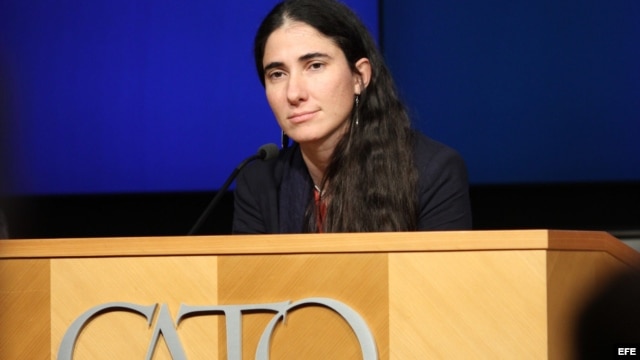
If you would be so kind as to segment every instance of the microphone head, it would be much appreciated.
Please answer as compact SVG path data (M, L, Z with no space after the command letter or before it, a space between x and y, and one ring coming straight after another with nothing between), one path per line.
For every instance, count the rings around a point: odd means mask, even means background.
M267 161L277 157L277 156L279 152L278 146L272 143L268 143L261 146L258 150L257 154L260 159Z

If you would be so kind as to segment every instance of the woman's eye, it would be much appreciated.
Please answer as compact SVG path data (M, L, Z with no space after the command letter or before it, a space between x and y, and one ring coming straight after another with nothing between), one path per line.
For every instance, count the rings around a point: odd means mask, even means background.
M284 76L284 72L280 71L274 71L269 74L268 77L272 79L276 79L280 78Z

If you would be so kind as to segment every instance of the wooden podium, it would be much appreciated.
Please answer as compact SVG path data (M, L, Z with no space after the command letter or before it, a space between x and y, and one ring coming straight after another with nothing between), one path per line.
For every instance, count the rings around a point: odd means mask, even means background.
M571 326L578 309L592 291L619 270L640 265L640 254L606 233L540 230L495 231L228 236L14 240L0 240L0 359L240 359L268 358L277 359L357 359L496 358L571 359Z

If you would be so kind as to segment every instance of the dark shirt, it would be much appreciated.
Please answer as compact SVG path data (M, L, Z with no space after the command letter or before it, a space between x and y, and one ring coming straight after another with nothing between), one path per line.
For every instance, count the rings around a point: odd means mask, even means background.
M309 203L313 198L313 184L303 160L299 146L295 145L290 148L281 150L278 157L269 161L255 162L247 166L239 176L236 184L233 226L233 234L267 233L299 233L304 231L304 214ZM472 225L466 168L463 160L455 150L418 133L414 145L414 161L418 171L419 209L418 230L470 230Z

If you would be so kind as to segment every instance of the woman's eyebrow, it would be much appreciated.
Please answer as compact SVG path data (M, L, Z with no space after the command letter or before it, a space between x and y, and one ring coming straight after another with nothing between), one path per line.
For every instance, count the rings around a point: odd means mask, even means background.
M312 53L308 53L301 56L298 59L299 62L304 62L315 59L322 58L326 58L330 59L333 58L329 55L325 53L318 52L314 52ZM285 63L277 61L275 61L270 63L265 66L264 67L263 71L266 72L271 69L276 68L283 67Z
M299 61L302 62L314 59L321 58L331 58L331 56L327 54L318 52L313 52L315 53L310 53L303 55L299 57Z
M282 62L271 62L264 67L263 71L266 72L271 69L276 68L278 68L284 66L284 63Z

